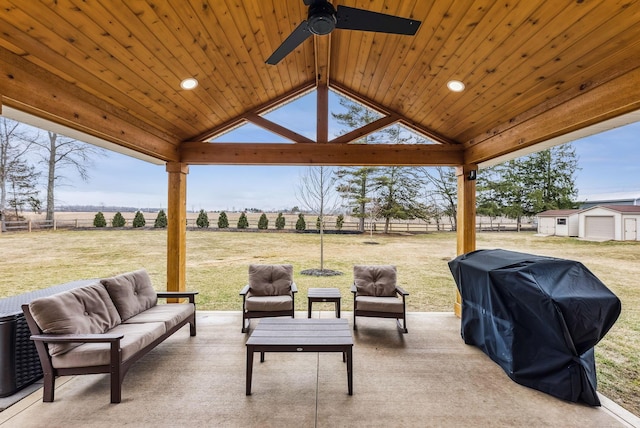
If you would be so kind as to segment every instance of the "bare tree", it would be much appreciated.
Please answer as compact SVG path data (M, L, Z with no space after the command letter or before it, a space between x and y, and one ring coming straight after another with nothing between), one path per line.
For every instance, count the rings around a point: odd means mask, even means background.
M337 178L332 167L318 166L316 167L308 167L306 171L301 177L301 181L296 191L296 197L304 208L314 213L319 213L320 233L320 271L324 270L324 258L323 254L324 234L324 215L328 213L334 213L339 205L339 200L335 189L335 185Z
M433 168L422 168L421 170L428 183L426 195L427 199L434 205L438 212L441 212L449 218L452 225L453 230L457 230L457 180L454 169L449 167L437 167Z
M89 168L93 165L93 160L97 157L102 157L106 155L105 150L89 144L48 131L47 133L48 138L44 139L39 136L31 141L41 149L41 154L42 162L45 166L47 175L46 198L46 220L53 220L55 207L55 188L66 177L60 174L61 170L68 168L75 170L83 181L88 181L89 177Z

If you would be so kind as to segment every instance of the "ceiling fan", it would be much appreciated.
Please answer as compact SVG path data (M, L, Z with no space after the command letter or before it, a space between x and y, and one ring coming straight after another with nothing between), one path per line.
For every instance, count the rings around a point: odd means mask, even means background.
M330 33L335 29L355 30L407 35L414 35L421 23L420 21L339 5L336 10L328 0L303 0L304 4L308 6L308 18L297 27L272 54L266 61L267 64L275 65L309 37L313 35L325 35Z

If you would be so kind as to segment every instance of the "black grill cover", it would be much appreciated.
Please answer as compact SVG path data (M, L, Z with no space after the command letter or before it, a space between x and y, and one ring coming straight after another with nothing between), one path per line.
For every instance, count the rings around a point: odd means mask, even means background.
M502 250L477 250L460 256L448 263L462 298L461 334L465 343L479 347L517 383L545 392L564 400L598 406L600 402L597 396L594 347L615 323L621 311L621 302L601 281L579 262Z

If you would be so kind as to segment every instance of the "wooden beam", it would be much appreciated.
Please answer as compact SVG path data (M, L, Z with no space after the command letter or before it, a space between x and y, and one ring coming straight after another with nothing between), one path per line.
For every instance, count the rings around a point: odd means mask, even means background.
M640 109L640 68L636 68L630 72L595 87L590 88L586 85L583 93L556 105L512 126L506 125L490 137L480 136L464 144L465 150L465 163L473 164L482 162L586 127Z
M280 96L273 99L266 103L251 109L240 115L192 139L196 141L204 141L209 140L230 130L240 125L246 120L247 116L254 115L259 115L274 109L292 100L305 94L313 89L316 84L315 80L306 83Z
M416 132L421 134L438 143L447 144L460 144L457 142L449 139L437 133L432 131L394 111L367 98L335 82L330 82L330 88L348 98L350 98L359 103L386 116L396 116L401 123Z
M353 142L365 136L380 130L399 121L399 117L395 115L389 115L391 116L386 116L352 131L337 137L330 141L331 144L344 144Z
M315 55L316 77L317 113L317 120L316 141L319 143L328 143L329 106L328 96L330 61L330 46L331 34L324 36L314 36Z
M51 121L164 161L178 161L178 139L149 126L125 112L84 91L74 84L55 76L23 58L0 47L0 91L3 97L3 104L47 120Z
M476 249L476 227L475 223L476 215L476 186L475 175L477 172L477 165L465 165L456 167L458 197L457 208L457 228L456 232L457 236L457 254L461 255ZM454 303L454 313L460 317L462 310L460 293L456 292L456 299ZM473 173L473 178L470 177L470 173Z
M186 291L186 186L188 170L187 164L175 162L165 164L168 175L167 239L167 278L166 291Z
M280 125L266 119L265 118L254 113L250 113L245 116L246 120L260 127L290 140L297 143L315 143L314 141L306 137Z
M453 166L462 164L463 154L461 147L429 144L386 145L382 144L281 144L184 142L181 146L181 160L185 163L195 165L313 165L352 166Z

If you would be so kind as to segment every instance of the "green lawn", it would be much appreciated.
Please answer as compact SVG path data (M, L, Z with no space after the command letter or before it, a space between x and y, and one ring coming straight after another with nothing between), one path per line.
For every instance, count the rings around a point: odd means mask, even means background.
M353 307L349 292L354 264L395 264L398 268L399 283L411 294L408 299L408 311L452 311L455 292L455 286L446 262L456 256L456 238L454 233L436 233L416 235L325 235L324 268L345 272L341 277L310 277L299 274L303 269L320 268L319 235L290 233L226 232L208 231L189 231L187 235L187 290L199 290L198 307L203 310L240 310L241 302L238 292L247 281L247 266L251 263L291 263L299 290L296 310L306 310L306 290L310 287L339 287L343 296L343 310L348 311ZM79 279L103 277L144 267L148 270L158 290L166 289L166 232L159 230L93 230L26 233L5 233L0 236L0 298ZM478 248L500 248L581 261L619 296L623 305L623 312L615 326L596 348L599 391L634 413L640 415L640 284L640 242L587 242L571 238L537 237L530 233L480 233L477 239Z

